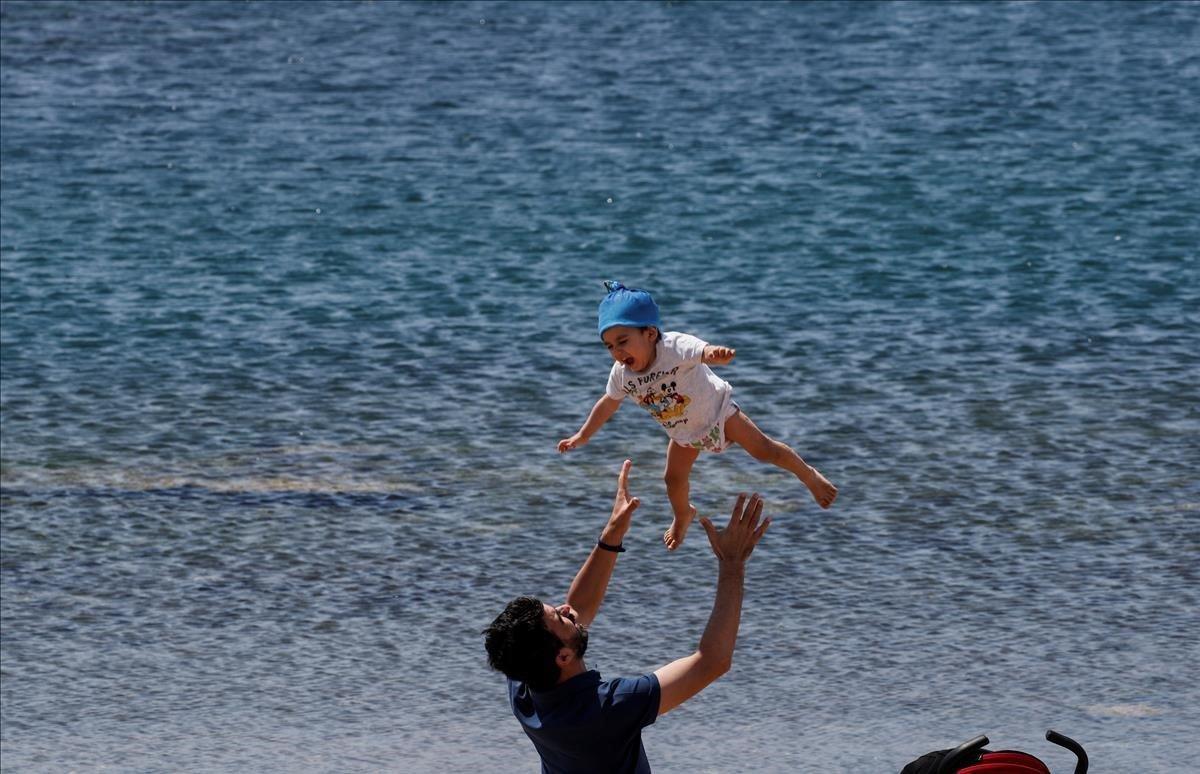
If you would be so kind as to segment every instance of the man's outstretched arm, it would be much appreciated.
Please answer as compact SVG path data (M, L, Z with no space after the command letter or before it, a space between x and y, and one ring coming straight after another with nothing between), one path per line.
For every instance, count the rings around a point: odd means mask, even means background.
M619 553L602 548L597 542L575 577L568 592L566 602L576 611L576 621L586 626L591 624L605 595ZM631 522L632 513L640 503L640 499L630 497L628 491L628 477L631 466L631 460L625 460L620 471L617 491L611 514L599 537L599 541L613 547L620 546Z
M759 523L763 505L761 497L756 493L748 499L743 493L738 499L727 526L719 532L706 517L701 520L719 564L717 589L713 609L697 650L692 654L654 671L661 688L659 715L666 713L698 693L730 669L738 632L743 592L745 563L770 523L769 517Z

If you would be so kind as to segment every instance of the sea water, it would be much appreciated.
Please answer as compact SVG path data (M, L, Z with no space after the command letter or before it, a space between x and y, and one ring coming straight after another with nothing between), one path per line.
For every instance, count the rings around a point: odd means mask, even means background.
M980 733L1071 771L1074 757L1041 740L1052 727L1084 743L1098 772L1173 772L1194 769L1199 721L1200 417L1200 6L1194 3L124 3L0 3L2 358L2 754L5 771L536 771L538 758L507 708L503 678L487 669L480 631L513 595L560 601L608 515L620 460L633 459L632 492L643 499L593 633L587 663L607 675L643 673L692 652L711 608L716 566L699 527L673 555L660 542L670 514L661 477L667 439L648 416L628 405L582 450L556 453L602 391L610 363L593 326L606 278L654 291L667 327L738 349L724 375L748 416L822 470L841 490L834 508L822 512L797 480L736 450L698 461L691 488L700 512L721 519L739 491L761 491L774 524L749 563L741 634L732 672L644 732L650 762L661 772L885 772Z

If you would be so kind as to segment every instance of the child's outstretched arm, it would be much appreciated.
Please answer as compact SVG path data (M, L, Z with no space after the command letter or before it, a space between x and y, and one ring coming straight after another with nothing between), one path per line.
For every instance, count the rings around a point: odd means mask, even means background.
M712 345L706 345L702 357L702 362L707 365L726 365L734 359L737 350L728 347Z
M580 430L570 437L559 441L557 448L560 453L577 448L587 443L590 438L599 428L605 424L621 405L621 400L612 398L605 394L596 402Z

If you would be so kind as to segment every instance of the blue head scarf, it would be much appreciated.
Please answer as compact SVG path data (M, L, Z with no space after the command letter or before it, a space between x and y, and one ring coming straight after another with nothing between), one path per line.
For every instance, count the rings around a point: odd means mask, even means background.
M604 282L609 292L599 304L598 323L599 332L602 337L607 329L615 326L644 327L652 327L661 328L659 308L648 291L637 289L627 288L619 282L613 280Z

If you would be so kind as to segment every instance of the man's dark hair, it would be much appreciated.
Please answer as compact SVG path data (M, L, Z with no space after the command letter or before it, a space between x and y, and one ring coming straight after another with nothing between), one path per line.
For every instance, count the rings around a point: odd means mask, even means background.
M532 597L524 596L514 599L483 633L490 666L512 679L524 682L533 690L546 691L557 685L560 673L556 658L564 643L545 626L545 609L541 601Z

